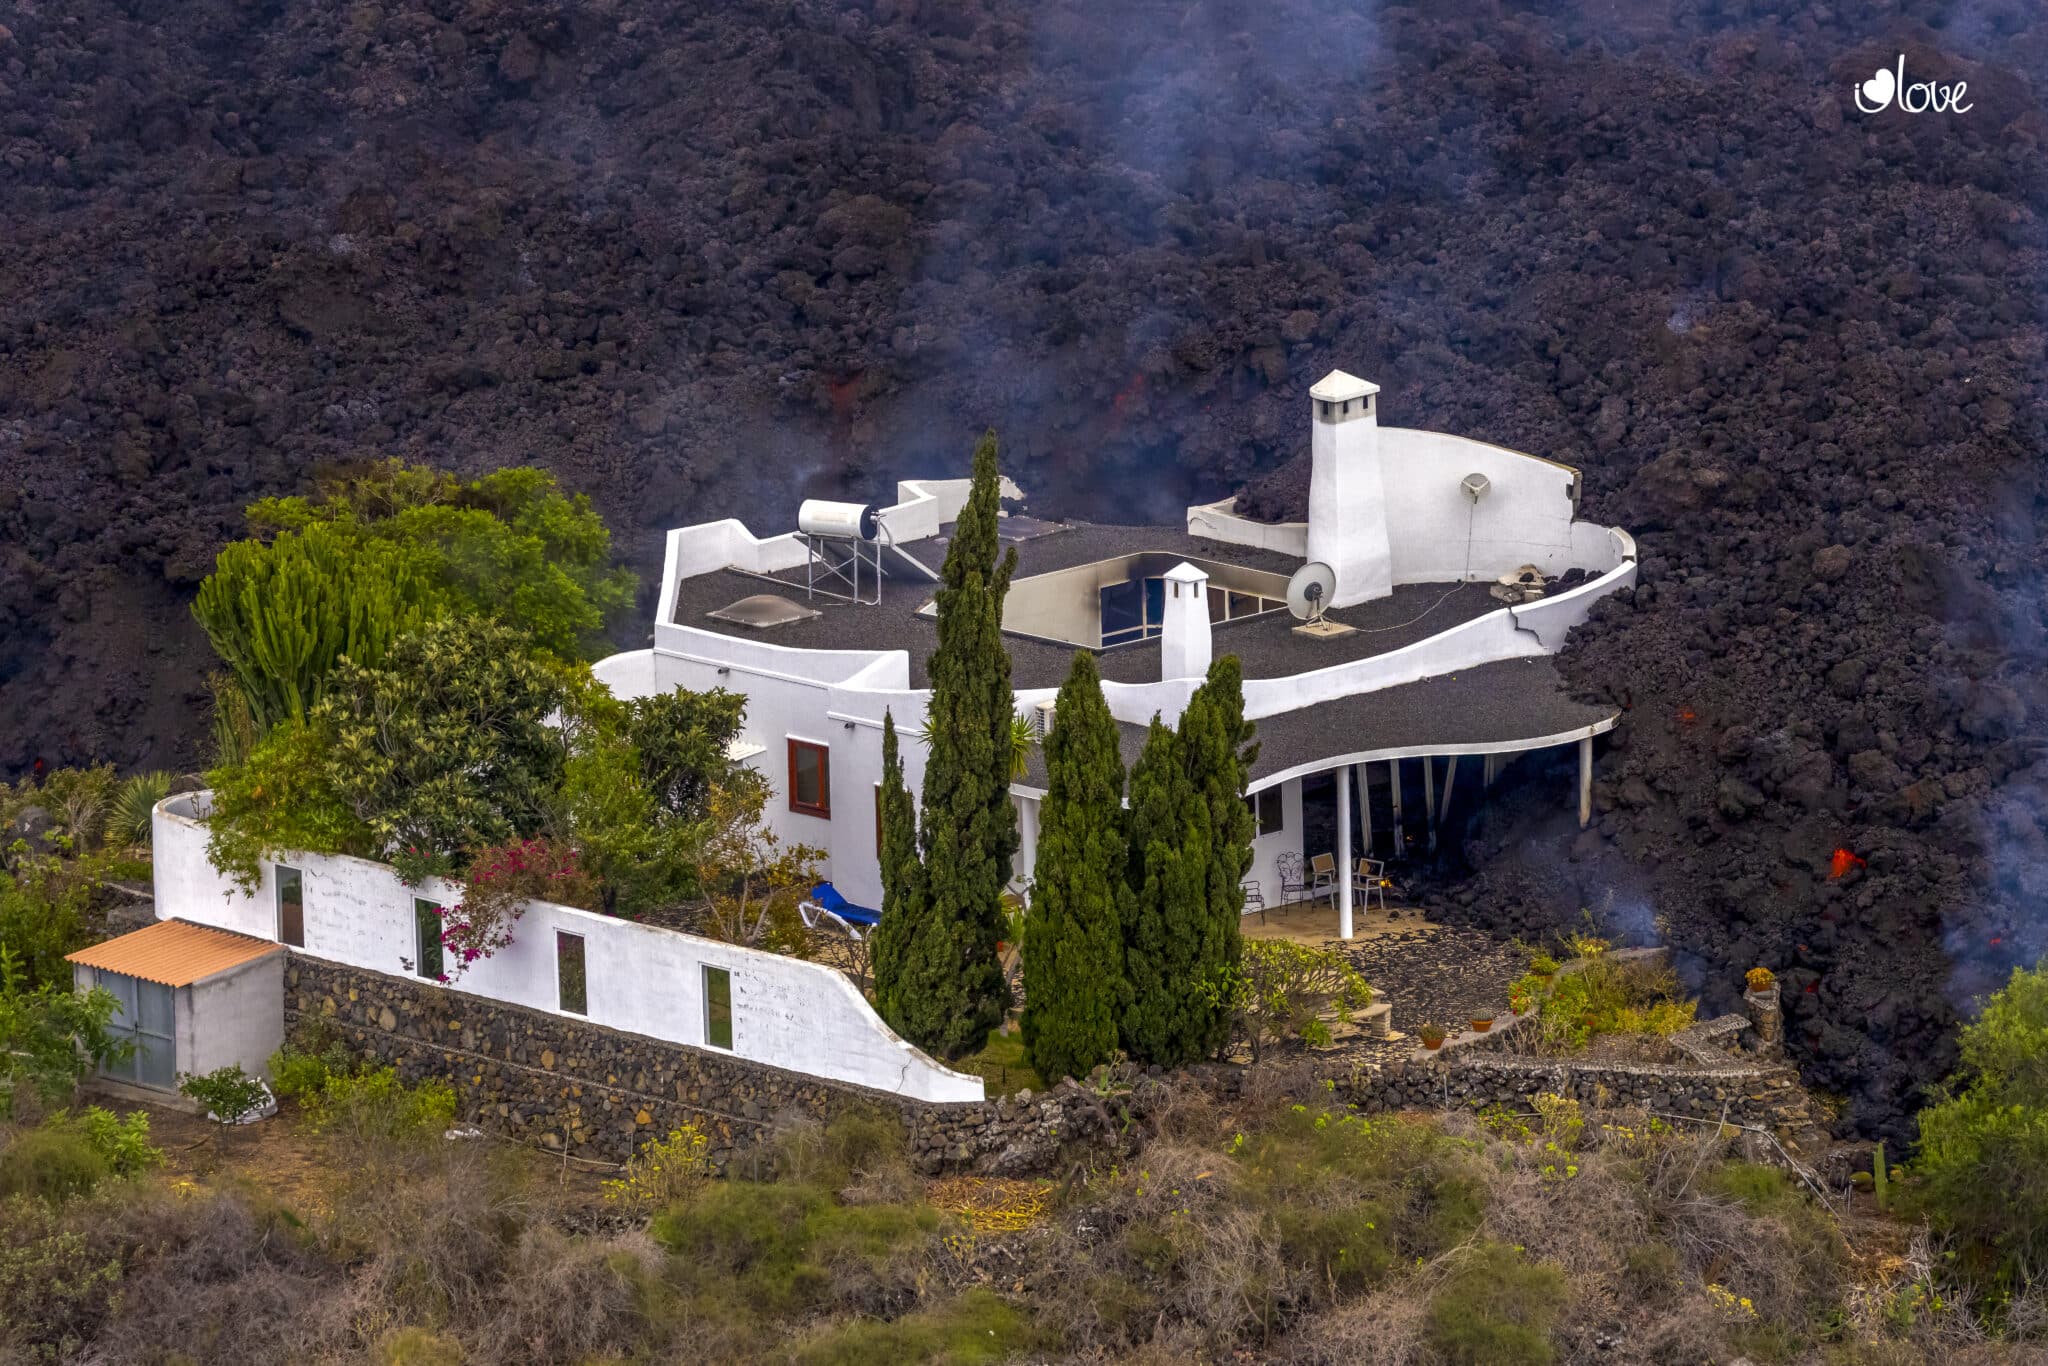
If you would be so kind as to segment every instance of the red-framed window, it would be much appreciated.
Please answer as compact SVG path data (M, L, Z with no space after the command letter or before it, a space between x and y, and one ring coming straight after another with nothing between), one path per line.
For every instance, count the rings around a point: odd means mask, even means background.
M791 738L788 742L789 781L788 786L789 807L794 812L830 819L830 791L829 746Z

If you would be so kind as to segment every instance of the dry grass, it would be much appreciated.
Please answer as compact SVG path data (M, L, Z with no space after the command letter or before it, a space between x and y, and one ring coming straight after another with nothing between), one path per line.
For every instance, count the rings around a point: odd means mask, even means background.
M1241 1103L1178 1093L1151 1112L1157 1131L1138 1160L1064 1183L915 1176L890 1115L788 1125L777 1138L770 1183L714 1183L654 1227L661 1241L532 1154L488 1145L425 1143L336 1160L295 1156L290 1190L235 1180L233 1152L197 1186L183 1170L34 1213L0 1207L0 1362L72 1339L69 1355L109 1366L183 1361L418 1362L457 1349L466 1361L534 1362L920 1359L957 1350L962 1324L987 1324L1045 1358L1184 1363L1225 1359L1431 1365L1449 1351L1489 1350L1484 1333L1449 1342L1445 1328L1484 1314L1531 1314L1517 1350L1624 1366L1735 1360L1874 1366L1929 1360L1972 1366L2030 1359L1927 1291L1941 1252L1897 1223L1858 1216L1843 1225L1779 1172L1741 1162L1735 1145L1708 1127L1663 1132L1643 1114L1511 1118L1348 1118L1319 1084L1288 1091L1260 1081ZM1473 1267L1527 1276L1520 1298L1475 1293ZM2008 1332L2048 1328L2048 1302L2037 1295L2008 1310ZM8 1258L41 1271L7 1280Z

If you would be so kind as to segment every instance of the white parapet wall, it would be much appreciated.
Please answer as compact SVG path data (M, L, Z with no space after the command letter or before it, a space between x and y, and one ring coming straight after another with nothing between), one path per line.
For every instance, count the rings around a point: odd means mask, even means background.
M892 1032L847 978L824 965L544 902L529 902L509 946L477 962L445 988L802 1073L931 1102L981 1101L986 1096L981 1079L947 1069ZM295 868L301 875L305 943L295 953L393 975L414 975L419 952L414 897L446 905L460 902L460 886L435 880L409 888L388 865L344 856L288 854L265 864L257 893L248 896L206 861L205 794L187 793L160 802L152 818L156 914L278 940L277 866ZM557 937L562 933L583 938L588 1013L563 1011L559 995ZM713 1048L706 1032L705 968L722 969L730 975L733 1048Z

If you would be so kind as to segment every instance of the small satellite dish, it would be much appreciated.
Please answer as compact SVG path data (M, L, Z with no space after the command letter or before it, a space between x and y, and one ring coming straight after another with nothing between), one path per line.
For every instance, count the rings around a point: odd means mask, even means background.
M1286 592L1286 602L1290 613L1304 624L1293 629L1296 634L1318 638L1328 638L1351 633L1356 628L1325 619L1324 614L1333 597L1336 583L1334 571L1325 563L1311 562L1304 565L1291 576Z
M1290 579L1286 592L1287 607L1297 620L1314 620L1319 618L1335 588L1335 574L1328 565L1320 562L1310 562L1302 566Z

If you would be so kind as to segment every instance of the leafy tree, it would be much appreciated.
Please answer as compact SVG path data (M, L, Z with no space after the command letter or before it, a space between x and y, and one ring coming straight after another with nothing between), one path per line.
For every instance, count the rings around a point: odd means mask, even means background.
M288 720L301 722L323 695L333 668L343 656L374 667L397 637L429 618L445 613L446 599L435 586L433 563L415 546L389 541L367 541L353 524L318 523L285 534L270 543L247 539L225 546L197 595L192 610L234 676L259 730Z
M134 1044L111 1032L111 1023L118 1006L117 998L101 987L81 994L67 981L30 986L16 954L0 945L0 1116L21 1117L24 1097L49 1105L64 1102L87 1075L105 1064L131 1056Z
M727 756L728 745L739 735L745 716L746 696L721 689L698 693L681 689L633 700L627 703L626 733L640 760L640 778L660 813L679 820L702 819L712 792L735 772L735 764Z
M1118 745L1118 731L1102 693L1094 654L1078 650L1055 707L1055 725L1044 742L1049 791L1044 801L1023 963L1026 1004L1022 1020L1023 1045L1033 1067L1042 1077L1083 1076L1116 1051L1118 1011L1123 993L1121 904L1127 853L1122 805L1125 775Z
M562 659L581 658L601 646L606 619L632 605L633 575L610 564L610 532L584 495L564 496L550 472L531 467L509 467L466 484L444 473L392 459L356 467L322 481L314 498L268 498L251 507L248 520L259 533L301 531L319 523L353 529L370 542L383 542L421 553L450 613L490 616L520 628L539 649Z
M971 493L957 521L936 597L938 643L928 665L932 691L926 722L931 742L924 772L918 840L921 891L901 900L908 913L895 918L885 909L876 947L877 997L885 1018L905 1037L943 1056L954 1057L980 1047L1008 1009L1009 992L996 951L1004 929L1002 898L1018 843L1015 811L1009 800L1014 712L1009 659L1001 638L1002 609L1016 561L1014 549L1002 553L997 532L1000 497L996 439L990 431L976 447ZM889 899L887 878L904 870L885 862L885 904Z
M1243 719L1241 668L1233 655L1217 660L1188 703L1176 732L1155 717L1131 782L1129 897L1123 924L1129 997L1121 1026L1125 1049L1136 1057L1174 1066L1211 1054L1227 1042L1234 980L1241 952L1242 873L1249 867L1252 821L1241 797L1250 760L1250 727Z
M619 703L600 685L590 682L576 687L562 717L569 744L558 838L575 842L601 889L603 910L633 918L698 896L704 844L721 826L713 811L719 794L732 785L759 786L758 777L728 758L726 749L743 722L745 696L721 690L698 694L683 690Z
M562 675L525 652L519 633L485 619L433 622L395 642L382 664L373 668L345 660L337 665L328 696L314 712L314 722L329 739L324 760L327 783L381 851L403 846L460 860L465 851L536 835L556 804L566 758L562 733L548 723L569 692Z
M345 656L360 666L376 667L395 639L427 620L459 616L491 617L518 626L534 648L560 659L580 658L601 644L605 622L632 601L632 576L610 565L610 534L584 497L564 497L544 470L508 468L467 484L444 474L393 460L364 466L324 481L315 498L266 499L250 507L249 520L258 537L226 546L195 601L194 612L241 687L257 731L284 719L302 719L323 695L336 662Z
M1965 1271L1990 1274L2005 1286L2016 1288L2048 1277L2048 965L2015 971L2005 987L1990 997L1978 1019L1960 1030L1962 1086L1920 1113L1919 1196L1935 1225L1961 1240Z
M13 875L0 873L0 950L12 953L26 988L58 984L69 985L73 973L64 956L87 941L83 922L91 897L83 884L60 876L54 857L46 856L24 859Z
M207 821L209 862L252 895L260 883L262 859L285 851L372 856L388 847L336 786L331 756L332 728L322 720L281 722L256 742L243 763L219 765L207 775L212 804Z

